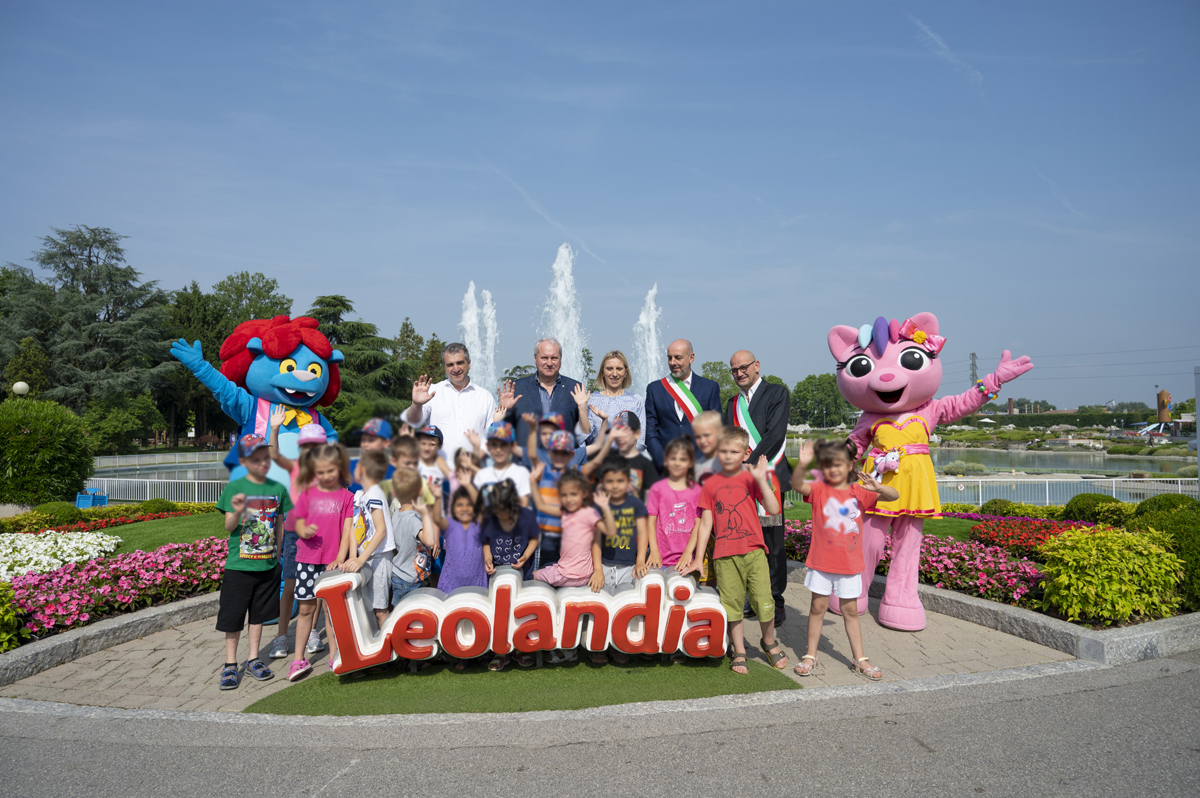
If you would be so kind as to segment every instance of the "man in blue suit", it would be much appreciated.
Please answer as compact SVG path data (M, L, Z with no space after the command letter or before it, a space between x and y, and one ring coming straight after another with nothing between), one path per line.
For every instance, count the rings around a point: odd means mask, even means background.
M692 433L692 419L701 412L709 410L721 412L719 383L693 373L694 352L690 340L678 339L670 344L666 353L671 376L647 385L645 398L646 416L646 447L657 467L662 470L665 445L679 436Z
M516 380L513 393L517 398L513 407L508 411L506 418L516 429L518 445L524 446L528 438L529 428L522 416L530 412L540 419L549 413L561 413L564 419L566 431L573 433L579 421L579 408L573 396L576 387L580 385L579 381L560 375L562 346L555 338L543 338L536 343L534 356L535 374ZM536 458L536 453L527 452L526 457L531 464Z

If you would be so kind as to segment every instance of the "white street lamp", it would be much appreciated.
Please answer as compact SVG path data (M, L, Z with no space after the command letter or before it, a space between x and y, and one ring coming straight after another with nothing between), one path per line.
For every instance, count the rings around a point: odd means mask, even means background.
M28 394L30 390L30 386L23 381L18 381L12 385L12 391L17 397L22 397Z

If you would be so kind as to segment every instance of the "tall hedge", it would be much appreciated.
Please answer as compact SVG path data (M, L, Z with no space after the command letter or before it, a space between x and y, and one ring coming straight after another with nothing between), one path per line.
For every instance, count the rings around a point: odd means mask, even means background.
M0 503L35 505L58 500L72 501L93 472L93 458L81 420L69 410L54 402L19 398L12 398L0 403Z

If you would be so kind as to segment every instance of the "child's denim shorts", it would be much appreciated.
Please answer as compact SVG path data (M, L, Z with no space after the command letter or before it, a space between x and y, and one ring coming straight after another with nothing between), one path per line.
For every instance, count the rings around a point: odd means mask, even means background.
M293 579L297 579L296 556L297 550L298 534L294 531L285 531L284 534L280 560L282 573L281 578L285 580Z
M424 586L422 582L418 581L414 582L409 582L400 578L393 573L391 580L392 593L391 600L392 606L398 604L404 596L413 591Z

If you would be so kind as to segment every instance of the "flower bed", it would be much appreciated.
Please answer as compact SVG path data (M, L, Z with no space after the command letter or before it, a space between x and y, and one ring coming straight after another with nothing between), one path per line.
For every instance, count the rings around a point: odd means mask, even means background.
M984 516L982 522L973 527L970 534L972 541L991 546L998 546L1019 557L1029 557L1034 555L1038 547L1052 538L1069 530L1095 526L1080 522L1060 522L1041 519L1022 518L988 517Z
M11 580L15 593L13 605L28 618L24 629L36 636L62 631L113 615L213 591L219 588L227 552L227 539L213 537L186 544L168 544L152 552L138 551L113 557L102 557L83 563L70 563L47 573L16 576Z
M119 537L93 532L71 532L63 533L52 531L37 535L0 535L0 580L8 580L14 576L29 573L47 573L60 568L67 564L85 561L113 552L122 542Z
M118 516L96 519L44 529L24 529L14 534L29 535L39 535L49 532L76 533L81 532L92 532L144 521L158 520L167 518L185 516L193 514L186 511L175 511L171 512L151 513L130 517Z

